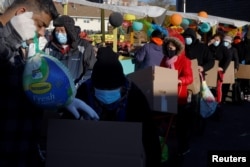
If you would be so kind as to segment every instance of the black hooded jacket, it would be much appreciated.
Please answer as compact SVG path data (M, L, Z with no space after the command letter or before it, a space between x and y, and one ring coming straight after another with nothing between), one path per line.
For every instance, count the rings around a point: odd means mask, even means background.
M194 30L190 28L187 28L183 34L184 38L187 37L191 37L193 42L192 43L191 45L187 45L186 43L185 47L186 55L189 59L194 60L192 59L197 59L198 63L198 65L203 67L204 71L205 72L212 68L214 65L214 59L211 52L210 51L207 45L202 43L197 39L196 34Z

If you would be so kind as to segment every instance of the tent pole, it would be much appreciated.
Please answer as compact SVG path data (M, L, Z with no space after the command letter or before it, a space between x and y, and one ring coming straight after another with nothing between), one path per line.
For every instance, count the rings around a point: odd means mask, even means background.
M104 16L105 18L105 13L104 9L100 9L101 11L101 27L102 39L102 43L105 43L105 21Z
M183 12L186 13L186 0L183 0Z

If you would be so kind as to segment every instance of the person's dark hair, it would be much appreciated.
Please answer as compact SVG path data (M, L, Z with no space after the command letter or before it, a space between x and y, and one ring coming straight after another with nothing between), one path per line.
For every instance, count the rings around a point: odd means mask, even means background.
M219 37L221 41L223 40L224 36L224 34L220 32L218 32L212 36L212 39L216 37Z
M31 9L32 8L36 11L43 11L47 14L51 16L53 20L59 16L59 14L54 4L53 0L15 0L10 6L7 10L12 9L21 5L23 5L27 6Z

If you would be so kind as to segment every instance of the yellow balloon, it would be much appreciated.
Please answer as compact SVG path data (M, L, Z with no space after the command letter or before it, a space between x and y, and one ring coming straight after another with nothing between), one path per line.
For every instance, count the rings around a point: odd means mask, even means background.
M136 16L132 14L124 14L124 15L123 19L127 21L131 21L136 19Z

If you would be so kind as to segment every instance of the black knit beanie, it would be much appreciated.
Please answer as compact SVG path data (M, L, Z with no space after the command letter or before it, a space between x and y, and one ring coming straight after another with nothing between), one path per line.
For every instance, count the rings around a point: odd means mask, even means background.
M123 68L118 58L117 54L113 51L111 47L103 47L98 49L97 56L97 60L95 64L94 65L91 78L94 86L95 88L102 89L110 90L115 89L122 86L125 82L125 76L123 72Z

